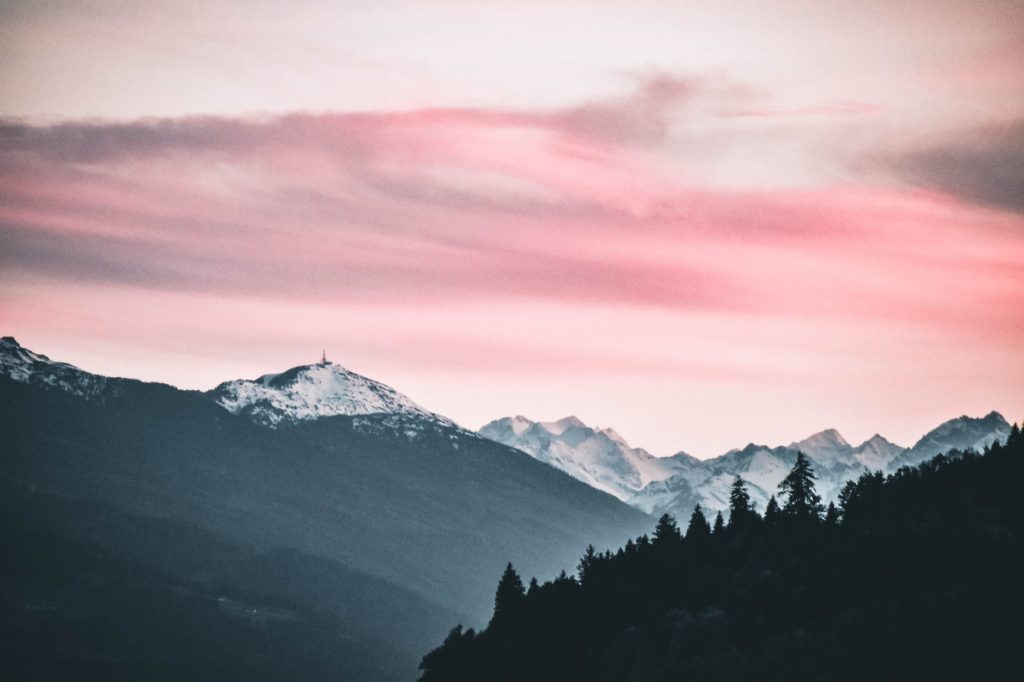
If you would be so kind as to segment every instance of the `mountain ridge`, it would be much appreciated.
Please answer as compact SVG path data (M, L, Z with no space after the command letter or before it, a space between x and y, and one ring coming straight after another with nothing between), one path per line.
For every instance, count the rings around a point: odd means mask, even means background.
M74 522L58 520L57 525L77 547L79 539L120 553L114 540L139 519L210 536L217 542L209 551L262 556L284 551L306 571L326 561L352 571L350 582L336 589L319 582L302 588L307 598L323 590L322 599L310 601L344 620L360 616L348 609L345 589L356 589L363 574L398 588L388 593L397 601L407 593L424 598L393 625L398 630L430 625L429 639L444 635L433 604L475 625L485 620L494 578L512 557L540 579L573 569L580 544L610 547L650 526L649 516L522 453L431 417L405 412L322 416L305 420L283 420L273 428L223 407L204 392L180 390L169 385L93 375L5 341L0 374L0 429L5 443L0 461L0 510L24 520L26 533L47 525L55 506L81 502L109 509L111 522L91 524L88 537L77 538ZM34 592L10 596L25 601L9 624L25 634L33 631ZM205 585L223 592L199 566L171 576L177 586ZM295 587L285 570L259 593L289 599ZM151 560L149 556L111 556L99 562L104 570ZM177 529L162 539L173 554L193 551ZM156 600L177 598L151 582L146 592ZM421 652L404 649L410 677ZM353 632L367 630L351 621Z
M681 452L661 459L640 448L634 448L620 437L615 441L605 436L602 448L591 447L591 441L600 440L607 430L588 426L574 416L554 422L534 422L521 415L494 420L478 430L480 434L516 448L616 496L643 511L655 515L668 512L684 519L697 503L712 512L725 510L728 505L728 488L735 476L741 476L750 484L752 500L763 509L801 450L811 459L819 479L819 488L826 500L835 499L843 483L860 475L865 469L889 473L903 466L912 465L948 450L980 449L1009 433L1010 425L996 410L981 418L962 416L948 420L925 434L912 447L899 446L877 433L857 446L851 444L834 428L825 429L788 445L770 446L752 443L702 461ZM572 424L571 428L588 435L587 439L566 438L562 424ZM637 461L641 461L649 477L638 487Z

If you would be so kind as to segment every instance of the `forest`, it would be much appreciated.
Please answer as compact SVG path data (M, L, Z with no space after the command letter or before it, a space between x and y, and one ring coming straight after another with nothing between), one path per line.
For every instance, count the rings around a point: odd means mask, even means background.
M996 442L981 452L950 452L889 475L867 472L844 486L837 502L824 506L816 490L814 469L802 454L763 512L752 505L744 481L737 477L732 483L729 513L709 520L698 506L683 526L663 515L650 535L642 535L614 552L587 547L573 575L562 574L549 582L524 581L510 562L499 580L491 622L480 632L456 626L440 646L423 657L421 682L538 681L664 681L814 680L1019 679L1024 668L1021 641L1024 517L1024 438L1016 423L1005 443Z

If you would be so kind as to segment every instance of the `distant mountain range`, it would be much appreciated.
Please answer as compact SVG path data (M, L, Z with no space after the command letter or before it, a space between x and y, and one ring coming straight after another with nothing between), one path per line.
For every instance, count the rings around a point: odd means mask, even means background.
M1005 439L1011 428L1003 416L994 411L981 418L963 416L947 421L926 434L910 448L899 446L877 434L860 445L853 446L832 428L784 446L771 447L752 443L709 460L699 460L683 452L661 459L642 449L634 448L612 429L592 428L573 416L553 422L538 422L519 416L494 420L480 429L479 434L520 450L630 504L655 516L667 512L685 520L697 504L713 512L727 509L729 486L736 474L747 480L753 500L763 509L801 450L811 459L818 478L818 489L826 500L834 499L844 482L858 477L864 470L890 472L902 466L915 464L948 450L980 450L994 441Z
M0 516L5 534L27 550L6 553L0 611L6 641L5 660L35 665L24 677L62 679L88 669L92 678L151 679L156 669L167 679L328 679L373 681L412 678L420 656L439 642L454 622L483 625L490 616L494 582L508 561L541 580L574 569L581 546L614 547L652 527L651 517L521 452L477 435L419 406L395 390L328 362L305 365L257 379L229 381L206 393L128 379L102 377L37 354L8 336L0 340ZM164 627L170 614L181 620L181 628Z

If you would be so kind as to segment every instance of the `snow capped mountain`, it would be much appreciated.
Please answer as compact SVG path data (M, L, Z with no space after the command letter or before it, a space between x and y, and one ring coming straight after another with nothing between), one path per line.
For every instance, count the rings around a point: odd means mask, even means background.
M410 438L417 437L427 427L453 427L463 436L479 437L458 427L453 421L425 409L391 387L349 371L338 365L326 361L312 365L299 366L279 374L268 374L253 380L236 380L223 383L205 394L226 410L270 427L286 423L314 420L322 417L340 415L363 417L356 425L364 431L403 432ZM88 399L95 397L111 382L129 381L91 374L69 364L57 362L23 347L12 337L3 337L0 341L0 375L18 382L57 390ZM452 441L459 441L458 435L452 435Z
M813 459L820 461L839 460L849 456L853 448L836 429L826 429L797 442L789 444L789 449L801 451Z
M963 450L972 449L979 452L996 440L1005 440L1012 427L1000 413L994 411L981 418L974 418L964 415L946 422L926 434L908 451L900 457L898 465L914 464L951 450Z
M35 353L23 347L13 337L7 336L0 339L0 375L21 383L55 389L80 397L89 398L101 391L106 382L106 378L86 372L70 364L53 361L44 355Z
M623 500L627 500L649 483L666 478L686 467L690 461L698 461L684 453L668 458L659 458L642 449L633 448L614 430L589 427L576 417L570 416L554 422L534 422L520 415L492 421L480 429L480 435L526 452L535 458L565 472L597 489L607 492Z
M853 457L855 461L871 471L882 470L887 472L894 460L902 454L907 449L889 441L880 435L876 434L852 451Z
M451 420L428 411L391 387L350 371L339 365L325 361L315 364L295 367L279 374L266 374L254 380L236 380L225 382L208 392L209 396L230 412L243 415L258 423L273 427L283 423L314 420L322 417L342 415L350 416L382 414L416 418L447 426L456 426Z
M632 448L611 429L590 428L573 416L554 422L535 422L519 415L493 421L480 430L481 435L519 449L599 489L611 493L635 507L655 515L667 512L685 520L697 503L712 513L728 508L729 487L737 474L746 481L752 499L762 511L802 450L812 462L817 476L817 489L825 501L835 500L843 484L861 475L865 470L889 472L950 450L981 449L996 439L1005 440L1011 427L1002 416L994 412L981 419L962 417L947 422L930 432L911 449L893 443L877 434L860 445L852 446L836 429L827 429L785 446L773 447L751 444L702 462L684 453L661 459L640 448Z

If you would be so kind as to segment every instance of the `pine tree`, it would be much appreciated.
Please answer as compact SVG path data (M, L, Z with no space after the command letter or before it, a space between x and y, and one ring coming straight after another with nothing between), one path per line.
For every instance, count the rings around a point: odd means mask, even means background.
M680 540L681 535L674 517L669 514L665 513L659 519L653 534L653 543L659 545Z
M711 535L711 527L704 514L700 505L698 503L695 507L690 519L686 534L686 540L701 540L705 539Z
M721 535L725 528L724 518L720 510L716 515L712 531L714 535Z
M743 527L756 518L756 513L754 510L745 482L741 477L737 475L731 485L730 496L730 513L729 528Z
M772 523L776 523L781 514L781 511L774 495L772 494L767 505L764 517L765 522Z
M856 498L859 490L857 481L847 481L842 487L838 496L839 506L841 510L845 513Z
M495 596L495 605L492 623L508 617L509 613L514 611L525 596L525 590L521 578L509 562L499 581Z
M577 571L581 584L585 584L592 567L598 558L595 549L592 544L587 546L584 556L580 560L577 566Z
M839 525L840 517L839 511L833 502L829 502L824 519L826 525L832 526L834 527Z
M817 494L814 484L816 477L808 459L802 452L798 452L796 461L793 468L779 486L779 490L788 496L783 511L786 515L801 518L819 518L823 510L821 503L821 497Z

